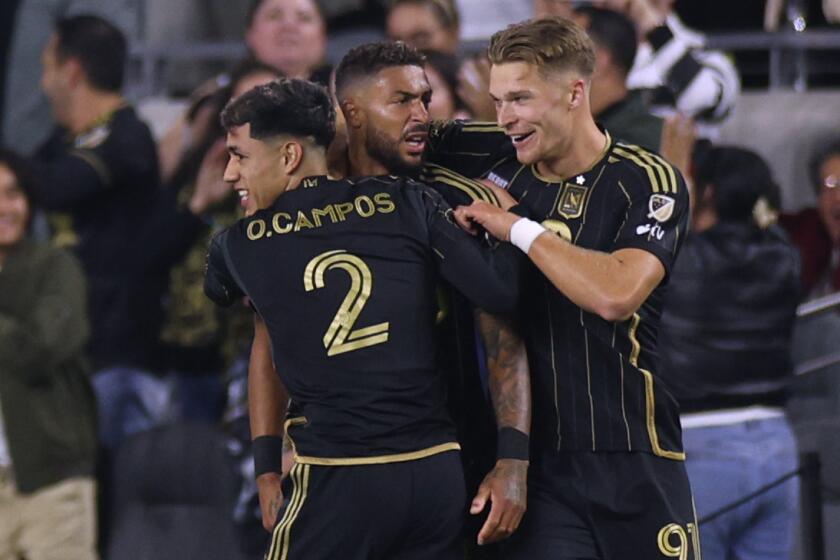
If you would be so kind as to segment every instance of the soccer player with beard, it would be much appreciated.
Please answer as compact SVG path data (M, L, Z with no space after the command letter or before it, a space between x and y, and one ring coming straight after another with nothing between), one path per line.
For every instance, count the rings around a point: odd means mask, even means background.
M496 237L520 248L533 263L523 280L523 312L528 315L526 339L534 386L534 417L527 515L517 533L507 542L506 559L619 559L700 558L698 531L684 460L676 401L657 372L657 332L667 278L686 233L689 209L687 187L679 172L654 152L616 141L592 119L589 97L595 55L592 42L581 28L562 17L522 22L494 35L489 48L491 67L490 92L497 106L498 132L472 134L462 125L449 125L433 130L429 139L439 158L495 184L502 208L479 201L455 211L463 226L479 225ZM502 159L479 148L491 137L505 133L516 153Z
M466 497L454 428L446 412L444 380L437 367L434 338L436 278L439 273L476 303L496 312L508 312L516 306L516 291L510 287L513 260L500 257L509 250L502 246L491 249L462 232L450 219L451 209L435 191L411 179L386 176L333 180L326 177L326 149L334 134L334 112L326 89L303 80L281 80L256 88L231 101L222 114L230 157L224 176L240 194L248 216L215 237L208 253L205 291L213 301L227 306L247 295L269 335L280 378L295 403L295 413L285 424L297 461L283 485L288 498L280 510L267 559L458 559L463 557L459 539ZM277 466L263 460L276 441L269 436L268 442L255 432L256 473L268 473ZM261 393L249 387L250 404L274 399L272 391Z

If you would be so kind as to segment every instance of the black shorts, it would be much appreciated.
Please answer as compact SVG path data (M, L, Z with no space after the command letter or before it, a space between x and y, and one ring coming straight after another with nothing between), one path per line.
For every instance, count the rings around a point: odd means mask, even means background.
M552 560L575 559L621 560L662 560L668 558L700 560L699 537L691 490L683 462L662 458L646 453L570 452L533 463L529 472L529 487L527 511L519 528L505 544L503 557L507 560Z
M459 453L450 451L417 460L386 464L351 466L325 466L296 464L283 484L285 500L265 559L274 560L453 560L462 560L461 530L466 510L466 495Z

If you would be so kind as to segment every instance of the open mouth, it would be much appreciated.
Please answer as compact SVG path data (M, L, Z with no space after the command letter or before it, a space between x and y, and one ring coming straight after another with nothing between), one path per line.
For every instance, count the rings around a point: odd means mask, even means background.
M534 131L520 134L511 134L509 135L511 139L514 146L517 147L523 144L534 135Z
M249 194L247 190L243 189L236 189L236 192L239 197L240 201L240 205L245 208L249 199Z
M410 132L404 135L403 140L407 147L410 154L420 154L424 151L428 134L426 131L413 131L415 132Z

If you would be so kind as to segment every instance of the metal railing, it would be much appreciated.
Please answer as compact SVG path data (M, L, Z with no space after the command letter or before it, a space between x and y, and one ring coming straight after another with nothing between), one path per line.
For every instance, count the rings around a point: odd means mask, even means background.
M798 319L807 319L826 312L834 310L840 306L840 292L837 292L802 304L798 306L796 314ZM840 352L834 352L799 363L796 367L795 372L796 375L804 375L816 372L838 364L840 364Z
M806 54L810 51L840 50L840 30L810 30L798 32L788 30L770 33L764 32L715 33L707 35L707 44L712 48L733 52L746 51L767 51L769 55L769 83L771 89L792 88L796 90L807 90L809 73ZM131 90L139 96L157 95L164 91L164 78L166 65L171 62L187 60L199 62L225 62L232 63L242 58L246 52L245 46L237 41L176 44L156 47L142 44L134 44L130 52L133 68L140 68L132 76ZM338 40L329 42L327 60L336 61L340 59L347 47L346 41ZM482 50L486 44L486 40L465 41L461 51L470 53Z

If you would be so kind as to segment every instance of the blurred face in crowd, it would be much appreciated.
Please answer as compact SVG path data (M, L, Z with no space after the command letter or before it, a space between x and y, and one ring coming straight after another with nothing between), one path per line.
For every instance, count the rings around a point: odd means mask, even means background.
M252 138L250 134L251 127L250 123L228 130L226 141L229 156L229 160L224 173L224 181L232 185L239 196L241 205L248 217L257 211L268 207L287 189L289 178L282 161L282 150L285 142L278 138L260 140Z
M310 74L324 59L326 48L326 32L325 23L314 0L264 0L258 8L246 33L246 42L258 60L282 71L288 78L308 78Z
M534 0L533 5L534 17L539 18L555 16L560 16L568 18L574 14L573 4L573 0Z
M824 161L820 168L820 188L818 198L818 208L820 216L835 246L840 246L840 154L835 154Z
M585 93L585 82L572 72L555 72L542 76L535 65L522 62L507 62L491 66L490 83L490 93L496 105L498 123L512 140L519 161L524 164L538 163L550 166L553 160L565 154L572 138L573 111L581 102L581 98Z
M433 93L431 100L428 107L428 112L430 120L447 120L452 119L456 111L455 96L448 83L438 71L432 66L427 64L425 68L426 76Z
M348 125L363 128L367 153L394 174L410 174L418 171L422 164L428 134L429 116L428 106L432 96L432 90L422 67L405 65L386 68L377 73L375 77L360 82L351 96L359 113L354 117L348 117Z
M387 16L386 29L389 38L402 41L419 50L429 49L449 54L456 54L459 39L457 29L447 28L443 25L435 11L434 7L422 2L415 3L409 2L400 4L392 9Z
M41 88L48 99L50 103L54 117L59 124L67 124L70 107L70 99L67 93L73 81L71 60L60 61L57 52L58 38L54 36L49 40L41 55L42 67Z
M26 232L29 215L29 205L26 197L18 182L17 178L8 166L0 161L0 261L9 250L22 241Z

